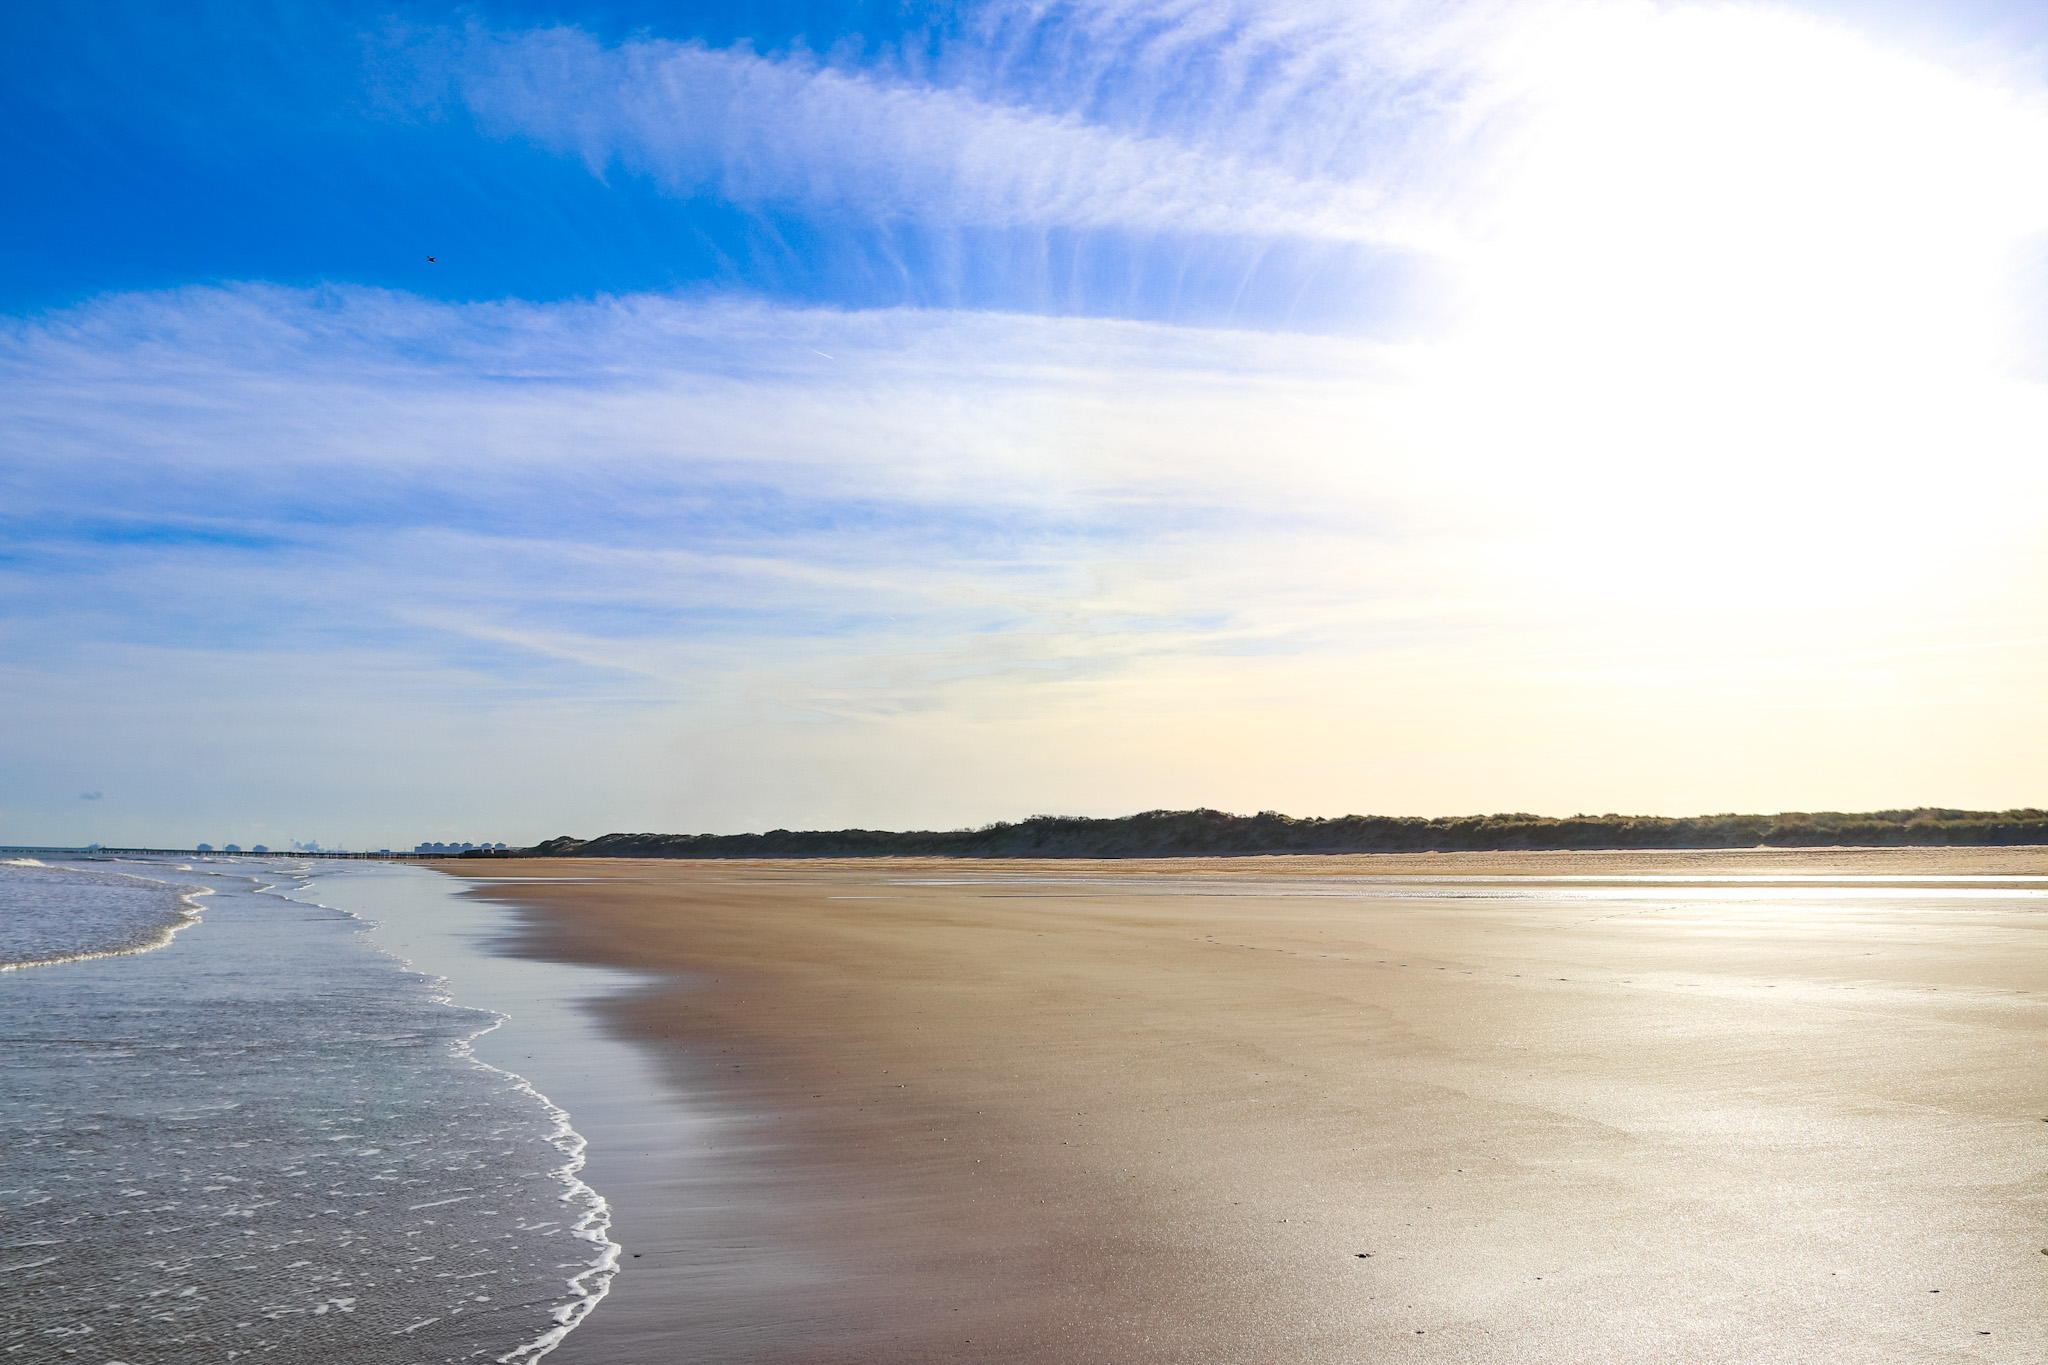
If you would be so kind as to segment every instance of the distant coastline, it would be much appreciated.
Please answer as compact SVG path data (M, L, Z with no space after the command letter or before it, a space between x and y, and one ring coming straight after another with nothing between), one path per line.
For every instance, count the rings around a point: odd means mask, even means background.
M1097 818L1042 815L970 829L939 831L838 830L721 834L612 833L586 840L564 835L524 849L476 850L461 857L845 858L902 856L998 858L1126 858L1276 854L1854 847L2048 846L2048 810L2029 808L1994 812L1917 808L1857 813L1793 812L1676 817L1605 815L1550 817L1519 813L1434 818L1378 816L1292 817L1269 811L1247 816L1207 809L1150 811L1124 817Z

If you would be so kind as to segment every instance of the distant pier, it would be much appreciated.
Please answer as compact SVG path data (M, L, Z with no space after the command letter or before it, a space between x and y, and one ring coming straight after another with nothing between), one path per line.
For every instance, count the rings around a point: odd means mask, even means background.
M458 857L460 853L424 853L393 851L389 852L269 850L260 853L250 850L151 848L134 848L103 846L73 847L44 846L0 846L0 855L35 855L46 854L77 857L140 855L192 858L305 858L398 861L443 861Z

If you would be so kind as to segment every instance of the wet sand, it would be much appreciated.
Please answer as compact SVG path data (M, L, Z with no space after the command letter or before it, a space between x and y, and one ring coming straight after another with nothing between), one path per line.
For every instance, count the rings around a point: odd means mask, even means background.
M571 1365L976 1361L1313 1365L1409 1361L2039 1362L2048 1351L2047 881L1967 879L2048 877L2048 849L1640 855L1469 855L1039 863L916 860L773 863L571 860L447 865L522 912L520 953L652 972L654 984L592 1003L609 1025L659 1056L679 1118L659 1133L593 1130L588 1179L611 1199L629 1257L609 1299L553 1358ZM1641 877L1771 877L1771 883L1641 885Z

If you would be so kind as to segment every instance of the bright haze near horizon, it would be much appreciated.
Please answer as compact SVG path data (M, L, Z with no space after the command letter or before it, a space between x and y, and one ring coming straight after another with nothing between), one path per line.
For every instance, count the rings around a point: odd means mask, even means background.
M1303 814L1844 809L2048 805L2048 26L2026 5L1151 0L957 5L249 5L18 5L0 22L8 150L0 233L0 843L358 845L800 827L954 827L1042 811L1102 815L1197 805Z

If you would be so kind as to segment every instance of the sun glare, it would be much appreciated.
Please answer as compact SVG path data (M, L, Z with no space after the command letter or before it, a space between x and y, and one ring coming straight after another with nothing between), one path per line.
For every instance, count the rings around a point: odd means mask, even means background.
M1506 492L1542 553L1517 550L1528 570L1594 593L1703 606L1794 574L1853 582L1857 571L1958 567L2002 535L1984 488L2031 486L2048 417L2036 390L2015 375L2010 278L2020 245L2048 226L2048 191L2034 170L2048 153L2048 119L2036 104L1803 17L1751 6L1585 6L1525 30L1495 56L1515 114L1506 152L1471 214L1463 262L1468 291L1462 332L1432 360L1435 391L1414 428L1420 445L1485 488Z

